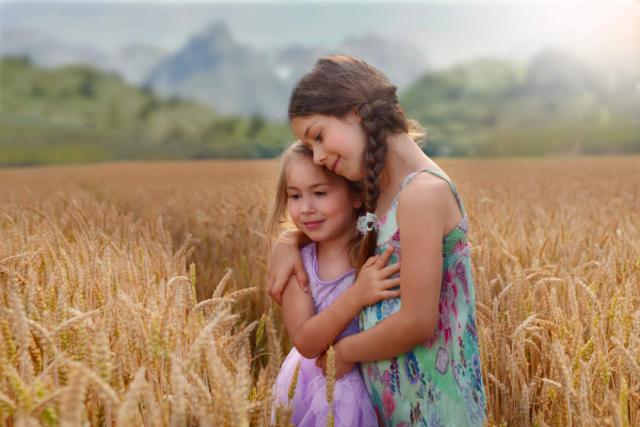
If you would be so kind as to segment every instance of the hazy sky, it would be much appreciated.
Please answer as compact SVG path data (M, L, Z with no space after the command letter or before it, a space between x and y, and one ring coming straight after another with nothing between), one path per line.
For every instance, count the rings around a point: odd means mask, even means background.
M44 35L75 45L91 45L107 49L138 43L157 47L169 51L179 48L192 36L213 21L221 21L227 24L234 38L247 45L262 49L280 48L292 45L335 46L350 37L364 36L373 32L395 40L407 40L423 49L436 68L479 55L522 59L546 46L559 46L584 51L600 44L599 50L605 53L619 51L627 44L624 34L614 34L625 29L619 22L622 15L628 24L631 15L640 12L640 0L484 0L378 1L374 3L355 0L308 1L282 0L237 0L233 1L205 0L113 0L109 1L87 0L68 1L63 5L56 5L54 0L1 0L0 27L18 26L38 30Z
M294 3L298 4L311 3L372 3L372 0L107 0L67 0L66 3L176 3L283 3ZM469 3L484 4L509 3L513 4L542 3L555 4L559 3L574 4L617 4L628 5L640 2L637 0L427 0L375 0L374 3ZM60 3L60 0L0 0L0 3Z

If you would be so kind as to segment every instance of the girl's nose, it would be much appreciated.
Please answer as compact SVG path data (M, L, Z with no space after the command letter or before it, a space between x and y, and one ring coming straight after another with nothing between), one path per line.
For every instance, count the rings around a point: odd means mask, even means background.
M325 164L327 157L326 153L321 148L315 147L313 151L313 160L314 164L321 166Z
M302 212L305 213L313 212L314 211L314 207L312 201L308 200L304 200L302 204Z

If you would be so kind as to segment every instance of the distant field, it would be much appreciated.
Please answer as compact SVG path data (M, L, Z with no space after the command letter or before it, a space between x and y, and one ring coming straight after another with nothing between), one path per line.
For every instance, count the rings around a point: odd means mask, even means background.
M164 163L130 163L0 170L0 424L76 425L85 421L95 425L268 425L271 387L288 343L278 312L264 293L268 249L264 224L268 217L277 168L274 161L207 161ZM640 425L640 156L614 157L494 160L447 159L439 162L458 185L469 214L481 355L491 425Z

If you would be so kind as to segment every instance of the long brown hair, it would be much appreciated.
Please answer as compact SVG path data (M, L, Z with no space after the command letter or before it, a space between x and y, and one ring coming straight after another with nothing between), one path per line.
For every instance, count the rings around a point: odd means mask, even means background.
M356 111L362 120L361 124L366 136L366 147L364 153L364 162L366 170L364 179L365 207L366 212L375 213L380 192L379 180L384 168L387 151L386 138L393 134L406 133L416 139L422 136L421 128L416 122L408 119L397 98L397 89L384 74L362 60L349 56L337 55L320 58L311 71L304 75L294 89L289 102L288 115L290 119L318 114L342 118L352 111ZM369 256L374 255L378 233L375 229L366 233L362 240L356 265L359 270Z
M269 236L274 237L280 230L281 226L287 222L287 205L288 201L286 177L289 163L295 158L299 156L307 157L313 162L313 153L309 148L299 141L296 141L284 150L280 157L280 169L275 198L270 219L268 225ZM336 174L322 167L323 172L329 175L334 175L345 182L350 192L356 197L362 197L362 184L350 181L343 177ZM350 259L353 265L357 265L359 258L360 236L356 234L349 244ZM359 215L363 213L363 209L358 209L355 215ZM310 243L310 240L305 241Z

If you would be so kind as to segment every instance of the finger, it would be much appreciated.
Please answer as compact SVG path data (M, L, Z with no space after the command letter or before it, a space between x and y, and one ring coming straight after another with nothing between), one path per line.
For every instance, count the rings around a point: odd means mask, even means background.
M306 271L301 263L296 263L294 267L294 273L302 290L308 293L309 289L309 280Z
M381 270L381 275L386 278L391 276L399 272L401 268L400 267L400 263L398 262L393 264L389 265Z
M374 255L370 257L369 257L363 266L365 267L369 267L372 266L379 257L378 255Z
M272 276L268 278L267 292L270 298L277 302L278 297L276 292L274 292L275 282L275 278Z
M270 295L273 300L279 305L281 305L282 301L282 292L277 290L277 288L275 285L274 288L272 290Z
M309 293L309 289L307 284L305 284L304 280L304 276L299 272L296 271L295 274L296 280L297 278L298 285L303 292L308 294Z
M387 265L388 262L394 250L393 246L389 245L376 261L375 264L378 268L382 268Z
M271 291L273 286L273 280L271 276L268 276L267 279L267 284L266 289L268 294L271 295Z
M401 290L397 290L395 291L385 291L383 295L385 299L394 298L398 298L401 296L400 291Z
M281 305L281 298L282 298L280 294L272 293L269 294L269 295L273 301L279 305Z
M282 299L282 295L287 282L288 282L288 277L281 277L275 279L270 294L273 300L279 304L281 304Z
M388 279L381 282L382 289L388 290L389 289L400 285L400 278L395 278L391 279Z

